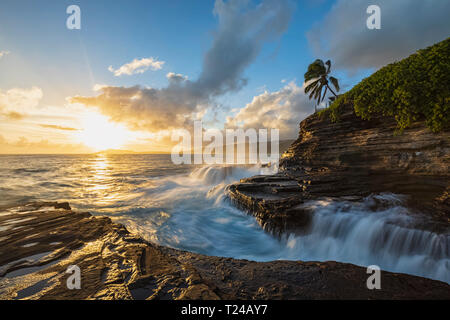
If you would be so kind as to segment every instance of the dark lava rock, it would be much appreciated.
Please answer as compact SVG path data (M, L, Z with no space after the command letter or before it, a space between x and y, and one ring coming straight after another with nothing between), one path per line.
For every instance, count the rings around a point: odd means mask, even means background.
M34 203L0 211L0 299L450 299L450 286L445 283L414 276L387 272L381 274L382 290L369 290L366 286L367 274L365 268L345 263L288 261L258 262L206 256L177 250L152 244L128 232L124 226L114 223L107 217L94 217L87 213L55 208L53 203ZM81 269L81 289L68 290L66 283L70 274L65 272L73 264ZM289 185L282 191L288 193Z
M448 231L450 224L450 199L449 194L450 168L450 132L432 133L422 122L417 122L400 134L396 134L396 122L388 118L380 117L366 121L356 116L351 105L347 105L342 111L339 122L332 123L327 116L315 114L301 121L299 137L280 158L280 173L270 176L257 176L245 179L228 187L228 194L233 203L253 214L266 229L275 233L294 232L307 226L310 213L303 210L301 204L308 200L315 200L323 197L356 201L373 193L390 192L407 196L405 205L415 211L420 211L433 219L435 223L425 227L441 232Z

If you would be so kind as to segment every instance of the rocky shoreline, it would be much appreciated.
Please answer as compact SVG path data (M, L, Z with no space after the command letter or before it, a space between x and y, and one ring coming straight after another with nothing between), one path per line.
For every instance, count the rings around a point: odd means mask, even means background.
M160 246L146 241L105 217L95 217L87 212L73 211L68 203L34 202L15 207L0 208L0 299L450 299L450 285L442 282L409 275L382 271L382 290L368 290L366 284L368 276L365 268L347 263L287 261L259 262L201 255ZM299 137L282 156L278 174L250 177L227 187L228 196L234 204L254 215L265 229L275 234L290 232L301 233L309 226L314 213L303 205L308 201L324 199L346 201L360 201L372 193L389 192L405 195L405 205L413 212L418 211L427 218L414 227L430 230L437 233L448 233L450 218L449 178L450 146L449 132L433 134L420 123L415 124L400 135L395 135L395 123L381 117L367 121L358 119L350 105L342 114L340 122L334 123L322 115L315 114L301 122ZM81 271L81 289L69 290L66 283L70 274L66 272L70 265L77 265Z
M88 213L73 211L67 203L30 203L22 206L2 209L0 213L0 299L240 299L450 299L450 286L446 283L409 275L386 272L382 272L382 290L369 290L366 286L367 274L365 268L345 263L288 261L259 262L201 255L160 246L147 242L135 235L128 232L124 226L114 223L108 217L94 217ZM70 265L77 265L81 271L81 289L68 290L66 282L70 275L66 271Z
M347 263L287 261L259 262L201 255L160 246L146 241L128 231L124 226L114 223L108 217L93 217L90 213L73 211L68 203L34 202L15 207L0 208L0 299L450 299L450 284L415 276L382 271L382 290L368 290L366 284L368 276L365 268ZM395 122L385 118L375 118L369 121L362 120L355 115L352 106L342 111L340 122L333 123L325 115L315 114L301 122L299 137L282 156L278 174L252 177L228 186L227 193L233 203L255 216L265 230L279 235L287 232L304 233L315 214L304 205L311 200L360 201L373 193L388 192L405 195L405 205L412 212L419 212L424 218L414 228L447 234L450 226L449 167L450 136L448 130L434 135L419 122L399 135L395 134ZM66 282L70 275L66 271L73 264L81 269L81 289L68 289Z
M405 205L413 212L423 213L428 219L416 227L440 233L448 232L450 224L450 141L450 132L432 133L423 122L415 123L401 134L397 134L395 121L386 117L376 117L369 121L360 119L355 113L351 104L342 109L339 122L333 122L324 114L312 115L301 122L299 137L281 157L279 171L276 175L258 176L244 179L228 187L228 194L232 202L255 216L265 229L276 234L301 231L306 227L311 219L311 212L304 209L303 204L308 200L329 199L349 201L359 201L370 194L385 192L405 195L406 200Z

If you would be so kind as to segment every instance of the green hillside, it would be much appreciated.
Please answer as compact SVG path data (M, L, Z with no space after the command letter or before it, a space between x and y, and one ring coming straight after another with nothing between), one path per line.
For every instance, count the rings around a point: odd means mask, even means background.
M333 121L337 121L339 117L339 110L344 104L352 103L356 114L364 119L369 119L376 115L393 116L397 122L399 131L410 126L412 122L423 120L432 131L436 132L450 128L450 38L422 50L400 61L388 65L382 68L369 77L363 80L349 91L339 97L324 113L329 115Z

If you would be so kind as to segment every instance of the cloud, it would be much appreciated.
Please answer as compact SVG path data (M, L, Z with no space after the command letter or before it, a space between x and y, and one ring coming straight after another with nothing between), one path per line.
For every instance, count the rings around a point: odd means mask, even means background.
M0 114L10 120L22 120L25 116L26 115L17 112L11 111L9 112L2 113Z
M188 77L184 75L180 74L177 74L173 72L168 72L166 76L170 83L173 83L178 84L184 81L188 80Z
M69 131L77 131L79 130L75 128L62 126L58 125L44 124L40 124L41 127L46 128L54 129L58 130Z
M314 102L309 100L304 93L304 87L299 87L292 81L278 91L274 92L266 92L254 97L252 101L243 108L233 117L227 117L226 126L230 128L238 127L246 129L251 128L259 129L260 128L268 128L266 129L276 128L280 130L280 136L283 138L295 138L298 134L298 123L314 111Z
M17 88L13 88L6 91L0 90L0 114L10 119L21 119L25 115L30 112L37 107L39 103L43 96L43 93L41 89L37 87L33 87L29 89Z
M15 141L9 141L5 139L1 134L0 137L0 153L5 154L40 154L71 153L77 154L82 153L89 153L93 151L82 144L61 144L49 142L48 140L44 139L37 141L31 141L24 137L21 137Z
M194 96L183 86L172 87L162 89L144 88L139 86L129 87L123 87L105 86L100 88L101 94L95 97L82 97L78 96L68 99L72 103L79 103L87 106L98 107L101 112L115 122L123 122L127 124L129 128L136 130L141 130L154 132L166 129L181 127L185 125L188 118L197 110L197 106L200 101L200 97Z
M0 58L1 58L11 53L8 51L0 51Z
M143 73L149 69L154 70L160 70L165 62L163 61L159 61L152 57L149 58L135 59L132 61L123 65L119 69L115 69L111 66L108 67L108 70L116 76L126 75L139 74Z
M249 0L231 0L227 2L216 0L213 12L218 18L219 25L215 33L213 45L204 57L203 68L196 86L216 95L240 89L247 81L242 76L243 72L257 56L265 42L277 39L287 28L292 16L292 8L289 2L277 0L267 0L253 6Z
M448 15L450 11L450 1L400 0L379 0L375 2L368 0L338 0L322 21L318 22L307 34L310 45L317 56L326 59L332 59L337 68L353 71L368 68L378 68L408 56L417 50L428 46L445 39L449 36L450 22ZM366 26L366 21L369 16L366 12L367 7L372 4L377 4L381 10L381 30L369 30Z
M118 122L125 122L130 128L155 132L160 130L178 128L187 126L207 109L215 106L215 98L225 93L238 90L247 83L243 75L244 71L256 58L265 42L275 40L286 30L292 14L292 8L287 0L266 0L258 4L245 0L232 0L225 2L221 0L216 0L213 13L218 19L218 26L213 35L213 41L211 47L204 56L202 69L197 80L190 80L179 74L171 73L167 76L169 83L167 87L159 89L138 87L118 87L108 86L98 87L100 94L94 97L73 97L68 100L74 103L79 103L89 106L97 106L103 114Z

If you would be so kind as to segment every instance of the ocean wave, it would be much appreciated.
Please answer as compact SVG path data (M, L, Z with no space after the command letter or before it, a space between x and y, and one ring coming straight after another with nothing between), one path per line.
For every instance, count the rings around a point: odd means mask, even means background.
M246 166L176 166L170 162L170 156L155 156L151 155L103 157L90 155L73 157L27 157L26 160L31 169L23 170L23 158L0 159L2 197L0 204L40 200L53 201L69 201L73 208L89 211L96 215L106 215L123 224L146 239L163 245L204 254L262 261L283 259L292 260L332 260L352 263L365 266L375 264L388 271L402 272L450 282L450 245L449 234L439 234L415 228L418 220L424 218L410 212L404 205L402 196L393 194L381 194L373 195L359 202L338 201L326 198L304 204L314 215L309 229L302 234L274 237L262 229L253 217L234 207L226 199L224 190L228 184L249 176L276 172L276 167ZM9 174L4 170L11 167Z

